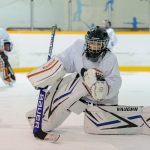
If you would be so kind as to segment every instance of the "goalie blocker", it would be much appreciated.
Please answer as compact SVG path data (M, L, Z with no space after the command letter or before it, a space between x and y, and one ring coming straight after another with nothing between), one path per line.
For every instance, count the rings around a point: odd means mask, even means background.
M85 111L84 128L84 129L86 133L95 134L148 134L149 136L150 132L150 107L138 106L91 106Z
M65 70L62 63L61 62L58 58L54 57L55 58L50 59L47 63L36 69L29 73L28 74L27 76L30 82L33 86L33 87L38 88L45 88L47 86L51 86L57 82L58 81L62 79L65 74Z

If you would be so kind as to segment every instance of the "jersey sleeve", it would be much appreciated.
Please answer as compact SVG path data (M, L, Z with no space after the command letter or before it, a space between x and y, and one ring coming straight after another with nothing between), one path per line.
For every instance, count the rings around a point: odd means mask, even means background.
M107 65L106 63L106 65L107 69L108 67L107 71L108 69L107 74L105 80L106 80L109 87L109 92L106 98L107 99L111 99L115 96L118 95L120 87L121 87L122 80L120 74L119 67L117 59L115 55L112 55L111 59L110 57Z
M76 41L64 51L60 54L56 56L59 58L59 59L63 64L65 68L67 73L71 73L75 72L75 62L74 64L75 58L74 60L75 56L76 54L77 56L77 52L80 48L80 47L82 44L81 40L78 40Z

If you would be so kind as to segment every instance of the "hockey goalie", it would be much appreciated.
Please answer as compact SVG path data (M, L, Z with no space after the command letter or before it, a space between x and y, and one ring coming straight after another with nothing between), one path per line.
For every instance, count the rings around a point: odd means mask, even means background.
M112 133L116 134L118 132L114 132L111 130L109 130L110 126L107 126L108 121L118 120L122 117L116 119L114 114L111 116L112 113L117 114L117 112L112 108L116 108L118 104L118 96L119 90L121 86L121 78L118 65L117 58L107 47L109 41L109 37L105 29L98 26L88 31L85 37L85 41L78 40L69 47L62 53L54 57L48 62L37 69L30 72L27 76L32 85L37 89L49 86L48 90L46 94L44 106L42 125L42 130L46 132L50 132L54 130L63 123L64 120L73 112L77 114L84 112L85 114L85 121L84 125L86 133L99 134L105 134ZM26 115L31 125L33 126L34 119L35 115L35 109L30 111ZM114 129L117 130L117 126L113 125ZM111 114L107 115L108 111ZM104 131L106 127L107 132ZM128 124L128 121L124 122ZM119 131L121 134L121 129Z
M16 79L15 80L15 75L13 70L8 60L8 52L9 54L12 50L12 43L10 39L9 34L5 31L7 30L1 29L0 30L0 75L5 84L10 86L14 83Z

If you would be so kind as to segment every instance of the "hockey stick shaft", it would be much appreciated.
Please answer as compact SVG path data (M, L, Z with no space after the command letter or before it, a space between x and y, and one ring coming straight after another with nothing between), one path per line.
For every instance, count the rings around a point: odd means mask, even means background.
M44 88L41 88L40 90L39 99L38 97L38 102L37 106L35 119L34 124L33 132L34 136L40 138L40 139L44 139L44 137L48 134L42 131L42 118L43 116L44 102L47 89L47 87ZM57 26L53 26L52 29L53 29L52 32L50 44L49 50L48 57L47 61L51 59L51 57L53 46L55 34L55 32L57 28Z
M51 37L51 40L49 50L48 57L47 61L49 61L51 58L53 46L55 34L57 27L56 25L52 27L53 29Z

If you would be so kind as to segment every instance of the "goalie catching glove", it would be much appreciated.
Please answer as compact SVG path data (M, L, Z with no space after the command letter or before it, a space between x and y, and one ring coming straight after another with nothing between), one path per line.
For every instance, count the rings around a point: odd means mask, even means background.
M91 95L95 100L100 100L105 99L105 98L108 94L108 85L104 78L103 74L100 70L94 69L89 69L87 70L83 68L81 70L81 74L83 78L85 84L87 88L88 88Z

